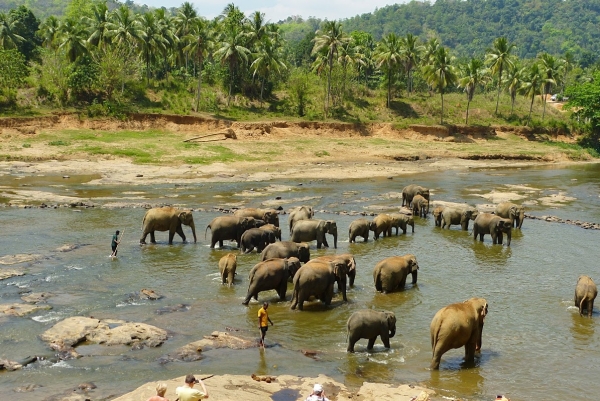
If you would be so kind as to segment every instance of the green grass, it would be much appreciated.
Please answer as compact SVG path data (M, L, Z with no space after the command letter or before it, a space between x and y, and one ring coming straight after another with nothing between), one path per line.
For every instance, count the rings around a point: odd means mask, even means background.
M315 156L319 157L330 156L329 152L325 151L317 151L316 153L315 151Z
M70 146L71 144L70 142L62 140L56 140L48 142L48 145L53 146Z

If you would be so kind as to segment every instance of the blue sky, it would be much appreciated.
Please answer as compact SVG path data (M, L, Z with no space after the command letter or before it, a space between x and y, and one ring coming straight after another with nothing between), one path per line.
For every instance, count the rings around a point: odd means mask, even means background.
M268 21L275 22L291 16L299 15L305 18L312 16L322 19L336 20L374 11L376 7L380 8L390 4L407 2L409 0L371 0L367 1L363 0L266 0L262 1L252 0L241 0L232 2L247 15L255 11L264 12ZM230 1L220 0L190 0L201 16L212 18L218 15ZM181 0L133 0L138 4L145 4L152 7L178 7L185 1Z

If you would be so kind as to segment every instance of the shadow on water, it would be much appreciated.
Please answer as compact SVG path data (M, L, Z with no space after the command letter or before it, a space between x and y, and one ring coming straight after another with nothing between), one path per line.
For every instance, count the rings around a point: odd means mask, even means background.
M572 323L570 329L574 342L574 347L585 350L592 344L595 342L594 336L595 332L595 328L594 315L598 314L593 312L591 320L586 315L580 316L577 310L575 310L571 313ZM588 313L585 310L584 313Z
M480 396L484 392L485 378L479 372L479 368L472 368L468 369L458 368L461 365L459 364L449 371L447 365L445 370L443 364L439 370L431 370L428 386L442 390L439 392L443 395L462 399L466 397L475 397ZM478 363L476 358L476 365Z

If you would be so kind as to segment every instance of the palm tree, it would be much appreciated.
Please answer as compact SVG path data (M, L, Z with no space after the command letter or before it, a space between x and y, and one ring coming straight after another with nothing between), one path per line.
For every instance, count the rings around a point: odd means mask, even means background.
M540 68L542 75L544 81L542 87L543 110L542 119L543 120L545 116L546 105L547 101L547 95L551 93L553 85L556 85L559 77L561 68L556 58L552 56L547 53L544 53L539 57L540 61Z
M142 50L146 66L146 72L147 84L148 86L151 73L150 64L156 60L156 53L166 46L168 42L160 33L160 28L156 16L153 12L147 12L142 17L140 23L140 34Z
M141 37L140 23L136 17L127 6L122 5L111 15L111 19L106 26L107 30L106 36L112 40L112 44L115 44L119 46L134 46L136 42L140 41Z
M441 46L441 45L440 41L436 38L431 38L426 44L424 48L423 57L423 62L425 63L429 63L433 58L436 53Z
M268 35L267 26L265 23L265 14L256 10L246 22L248 30L248 36L250 43L250 45L254 47L259 46L264 37Z
M233 88L233 85L238 67L242 62L246 62L250 53L249 49L245 47L245 41L246 37L244 32L239 28L232 27L232 29L227 32L215 53L215 57L219 58L223 64L228 64L230 73L230 80L227 106L229 106Z
M562 66L563 76L561 80L562 82L561 94L563 94L565 88L567 84L567 76L570 71L574 65L575 63L574 57L572 53L570 52L566 52L562 60L561 59Z
M522 83L522 79L524 71L517 63L513 63L513 65L508 67L505 73L504 82L508 90L509 94L511 98L511 116L514 112L514 106L517 94L520 88Z
M91 32L87 42L97 47L105 45L107 40L106 36L108 23L110 14L106 2L94 4L92 8L94 18L84 17L86 22Z
M24 41L24 38L16 33L16 31L20 25L20 21L14 17L11 13L0 12L0 47L4 49L8 49L17 48L18 44Z
M175 33L180 39L180 43L181 49L185 49L188 44L185 39L190 32L191 27L194 23L198 16L196 11L193 6L190 2L184 2L178 10L177 14L174 19L177 28ZM189 53L185 52L185 65L187 71L188 65L188 54Z
M44 47L45 46L52 49L56 49L56 41L58 36L60 32L60 21L54 16L50 16L40 25L40 29L38 34L42 39Z
M194 23L190 28L190 36L187 40L189 44L186 50L195 54L196 60L198 67L198 81L197 88L194 111L198 112L201 92L202 72L203 62L215 46L215 29L208 21L202 18L197 18Z
M484 71L483 67L483 63L480 59L472 58L469 63L465 66L462 77L459 81L459 87L463 87L466 94L468 103L467 104L466 117L465 124L468 125L469 110L470 104L474 96L475 90L482 78Z
M358 65L364 63L363 57L360 53L360 47L356 44L354 40L351 39L339 47L339 52L338 61L342 68L343 73L342 78L342 103L345 95L346 84L347 78L347 71L349 66Z
M322 30L317 30L315 34L314 45L312 52L314 54L325 53L327 57L328 72L327 81L327 93L325 109L326 116L329 107L331 92L331 79L334 61L338 53L340 47L349 40L343 31L340 23L336 21L325 21Z
M175 34L175 29L173 21L173 18L169 17L164 8L161 8L154 11L156 18L158 27L159 35L165 39L168 45L159 50L162 52L163 64L163 71L167 77L168 82L169 60L169 54L170 50L176 48L178 45L178 38Z
M402 60L407 76L407 89L409 94L412 93L412 70L417 66L420 61L421 54L423 49L418 43L418 38L413 35L409 33L404 37L400 39L401 46L402 52Z
M432 88L438 90L441 95L441 117L440 124L443 124L444 104L443 94L446 87L455 84L457 80L457 75L454 66L452 65L453 59L450 55L447 49L440 46L432 56L430 63L423 67L423 73L424 77Z
M487 50L486 59L489 66L491 73L498 75L498 81L497 100L495 112L496 116L498 113L498 109L500 90L501 90L502 74L504 69L512 64L511 55L512 50L517 46L513 44L508 44L506 37L499 37L494 40L492 48Z
M518 92L522 93L527 99L527 97L531 99L528 121L527 126L531 120L532 109L534 100L536 95L540 94L540 88L543 82L543 76L539 63L534 63L528 68L524 69L523 80L522 84Z
M398 67L401 63L402 59L402 52L400 40L397 35L393 33L388 33L381 41L376 48L374 56L377 67L383 70L386 75L387 83L387 107L389 108L391 104L391 87Z
M85 39L87 36L87 32L82 25L67 18L60 27L60 40L59 49L64 49L70 62L75 62L79 57L87 52Z
M269 38L264 38L260 43L258 51L255 55L255 59L250 67L254 70L253 75L260 75L262 79L261 82L260 101L262 105L263 97L264 84L270 73L280 73L282 70L287 68L286 64L282 61L282 57L279 51L280 49L275 46Z

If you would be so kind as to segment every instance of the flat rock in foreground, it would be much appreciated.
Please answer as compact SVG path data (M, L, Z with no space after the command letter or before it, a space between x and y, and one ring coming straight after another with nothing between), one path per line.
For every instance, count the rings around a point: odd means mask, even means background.
M222 401L251 401L282 400L299 401L304 400L310 394L315 383L319 383L323 385L327 397L333 401L364 401L368 400L389 401L408 401L415 400L424 401L428 400L433 391L419 387L412 387L408 385L394 385L388 384L366 383L357 391L348 390L344 384L337 382L333 379L324 375L314 378L285 375L273 377L270 383L266 381L258 381L250 376L232 375L223 375L206 378L204 382L209 394L210 399ZM115 399L112 401L134 401L145 400L156 394L155 388L158 382L149 382L129 393ZM167 385L167 391L165 397L171 400L177 399L175 389L183 384L185 377L183 376L175 379L163 380ZM196 378L202 378L210 375L195 374Z

